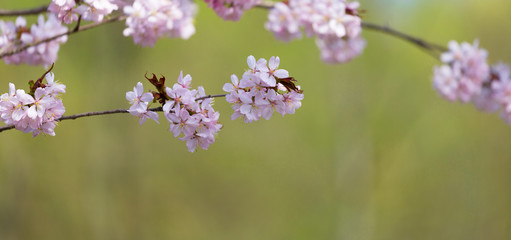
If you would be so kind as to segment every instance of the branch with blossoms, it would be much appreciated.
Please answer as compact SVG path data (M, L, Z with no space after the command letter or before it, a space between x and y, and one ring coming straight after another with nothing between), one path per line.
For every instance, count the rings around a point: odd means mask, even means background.
M27 15L41 13L47 10L56 15L62 23L70 24L79 19L87 21L94 21L94 23L78 28L78 24L73 30L63 31L60 23L55 21L51 15L45 25L46 30L51 29L56 30L34 37L22 37L22 35L33 35L26 25L26 20L20 16L15 22L0 22L0 28L5 30L4 35L12 37L16 35L15 39L7 39L13 44L0 45L0 56L7 64L15 64L48 65L56 61L59 44L67 42L66 36L110 23L125 20L131 17L132 19L126 21L127 27L124 32L125 36L133 36L135 43L144 46L153 46L157 39L164 36L171 37L189 38L195 31L193 24L190 24L195 12L195 6L185 1L176 1L182 2L179 9L168 1L156 1L154 6L146 6L143 1L134 1L131 6L125 2L117 1L117 5L110 3L103 6L92 1L83 1L81 5L72 0L68 1L53 1L49 6L45 5L31 9L10 11L3 9L3 16ZM352 2L346 5L345 15L349 17L337 21L352 22L354 34L343 36L347 30L333 30L341 32L330 38L330 33L325 34L324 26L316 26L318 30L306 31L309 37L317 35L318 39L317 43L322 51L323 60L333 63L348 61L360 54L365 46L365 41L360 39L354 40L353 36L359 35L360 27L384 33L407 41L417 46L430 51L438 50L445 51L444 47L440 46L398 31L387 26L381 26L373 23L361 22L358 11L358 2ZM254 1L241 1L242 3L233 2L229 8L221 1L204 0L225 20L238 21L245 10L252 8L262 8L270 11L269 20L265 27L274 33L278 39L288 41L292 38L301 38L296 18L284 23L271 23L274 14L283 19L287 18L286 14L296 15L304 10L289 10L282 7L281 3ZM46 45L40 48L51 48L55 54L43 61L32 61L30 55L24 58L22 52L27 51L37 55L36 51L30 50L39 45L43 45L50 42L54 43L52 47ZM165 29L162 25L172 19L168 19L171 12L180 16L181 20L172 23L171 29ZM345 48L343 56L334 56L329 52L334 52L338 48ZM333 24L329 22L321 24L338 25L330 28L343 29L345 24L340 22ZM42 28L41 24L44 20L39 19L37 25L30 28ZM315 24L310 22L300 23L305 28L312 28L304 26ZM160 23L147 23L159 17ZM164 11L161 16L151 16L155 12L160 12ZM13 62L9 56L20 54ZM122 9L124 14L115 14L115 10ZM289 6L298 1L288 1ZM173 9L177 11L170 12L165 9ZM308 19L305 15L301 21ZM350 41L336 41L340 39L348 40ZM44 51L41 55L47 55ZM129 27L134 25L139 27ZM330 16L334 18L339 16ZM135 31L139 31L138 35Z
M291 114L300 107L303 95L294 78L290 77L287 71L278 69L279 57L272 57L269 61L248 57L249 70L239 79L235 74L231 78L232 83L222 86L227 95L206 95L202 87L191 89L191 77L180 75L176 84L171 88L166 86L164 77L158 78L154 75L146 79L155 87L156 91L144 93L142 83L138 83L133 91L127 92L126 97L132 104L129 109L65 116L60 95L66 90L64 85L53 82L53 74L49 72L45 75L47 82L43 83L41 78L32 85L28 94L10 84L8 93L4 94L0 103L1 119L9 125L5 129L13 127L26 132L31 132L36 136L41 133L53 135L57 121L90 116L127 112L138 117L141 125L148 119L158 120L157 111L162 111L169 122L171 132L181 140L186 141L189 150L194 151L197 146L207 149L222 126L218 122L218 114L212 107L213 97L226 97L227 102L233 104L233 119L240 117L248 123L262 118L269 119L274 111L284 114ZM480 49L477 39L473 44L450 42L447 48L404 33L388 27L362 21L359 2L344 0L287 0L274 3L260 0L204 0L217 15L227 21L238 21L246 10L257 8L268 10L268 21L263 25L276 39L287 42L304 37L315 38L322 60L328 63L345 63L362 54L366 44L362 34L362 29L377 31L401 39L417 46L441 61L444 65L434 68L433 86L442 97L454 102L473 103L481 110L493 112L500 110L503 118L511 125L511 81L508 65L501 63L490 67L486 61L488 54L486 50ZM60 44L65 43L69 35L114 22L125 21L124 37L132 37L134 43L146 47L152 47L162 37L188 39L195 33L194 20L198 6L191 0L52 0L48 6L18 11L3 11L3 17L15 13L26 15L48 11L47 21L41 14L37 19L37 23L28 28L26 18L18 17L15 22L0 21L0 57L8 64L52 65L56 60ZM71 31L64 25L77 23ZM81 26L81 21L94 23ZM162 105L151 109L151 104Z
M223 126L218 122L220 114L213 109L213 98L226 97L227 102L233 104L232 120L241 117L248 123L263 118L269 120L275 111L283 115L294 114L296 109L300 108L303 97L303 92L300 87L295 85L296 80L289 76L288 70L278 69L280 62L279 57L271 57L269 61L263 58L256 61L255 57L249 55L247 62L249 68L240 79L233 74L231 78L232 83L227 83L222 87L226 94L206 95L204 88L200 86L196 89L192 89L191 85L192 77L181 72L175 84L171 87L167 86L165 76L159 78L154 74L146 78L155 90L148 92L144 92L143 84L139 81L132 91L126 92L126 98L131 104L130 109L120 109L63 116L65 109L60 95L65 93L66 86L54 80L54 75L51 71L53 66L37 80L29 82L30 89L27 94L23 89L16 89L14 84L9 83L9 92L0 95L0 118L7 126L0 128L0 132L12 129L16 129L26 133L32 132L34 137L42 133L54 136L57 123L64 120L70 120L87 117L124 113L130 113L138 118L141 126L146 120L151 119L159 123L159 116L156 112L162 112L170 124L169 128L173 135L186 143L189 151L194 152L197 146L206 149L215 141L215 137ZM150 108L153 104L161 106Z

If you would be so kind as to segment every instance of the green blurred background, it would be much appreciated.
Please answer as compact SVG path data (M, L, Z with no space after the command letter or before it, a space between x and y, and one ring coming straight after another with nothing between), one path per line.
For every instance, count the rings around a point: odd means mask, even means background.
M297 78L305 94L303 104L296 114L246 124L240 120L230 121L231 106L222 99L215 101L224 127L210 149L189 153L184 143L172 136L163 118L160 125L150 121L140 127L135 117L124 115L105 116L61 122L55 137L43 136L35 138L17 131L0 133L0 239L278 239L511 239L511 128L495 114L480 113L470 105L454 104L441 99L431 86L432 67L440 63L412 45L380 33L363 31L369 45L362 56L347 64L329 65L321 62L313 39L304 39L288 43L277 42L263 27L267 11L258 9L247 12L239 23L224 22L200 1L200 10L196 20L197 33L190 40L160 39L154 48L141 48L122 36L123 23L116 23L74 35L62 46L54 71L56 78L67 85L64 101L67 114L129 107L123 95L148 73L164 74L169 81L175 81L181 70L192 75L194 87L204 85L208 94L222 93L222 87L232 73L240 75L246 67L246 57L251 54L257 57L281 56L281 66ZM367 10L364 20L387 25L445 46L450 39L472 42L476 37L490 53L490 61L511 62L510 1L446 0L417 1L407 0L361 0L362 8ZM1 63L0 92L6 92L10 81L21 87L44 72L43 67L13 66ZM24 8L43 4L48 1L3 1L0 8Z

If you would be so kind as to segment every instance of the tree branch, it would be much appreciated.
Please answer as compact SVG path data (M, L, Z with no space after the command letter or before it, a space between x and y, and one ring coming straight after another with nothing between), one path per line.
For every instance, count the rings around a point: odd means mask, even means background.
M387 34L394 37L402 39L411 43L419 47L432 52L437 51L444 52L448 50L447 48L437 44L428 42L419 38L409 35L391 28L388 26L377 25L377 24L366 22L362 22L362 27L369 30L372 30ZM275 2L263 2L256 6L259 8L270 10L275 6Z
M379 25L367 22L363 22L362 27L369 30L372 30L387 34L394 37L404 40L430 52L429 53L438 51L443 52L447 51L447 48L437 44L428 42L422 39L409 35L386 26ZM128 17L124 15L114 17L99 23L95 23L80 27L80 18L75 28L64 33L50 38L41 40L7 52L0 53L0 59L6 56L10 56L23 51L31 47L44 43L52 41L63 36L69 35L83 31L113 22L122 21ZM37 14L46 11L48 6L46 5L36 8L16 11L0 10L0 16L5 16L20 15ZM262 2L255 7L269 10L275 6L275 2Z
M195 99L195 101L197 101L209 98L225 97L228 94L218 94L216 95L208 95L201 97Z
M401 39L409 42L427 50L434 51L438 51L443 52L447 51L447 48L437 44L428 42L419 38L411 36L393 29L387 26L383 26L372 23L366 22L362 22L362 27L369 30L372 30L384 33Z
M70 120L74 120L80 118L96 116L104 115L108 115L122 113L129 113L128 110L124 109L114 109L116 110L111 110L95 112L89 112L72 115L64 116L56 120L59 121ZM224 97L228 94L219 94L215 95L208 95L198 98L195 99L195 101L204 100L202 99L213 98ZM0 127L0 132L16 128L13 125L9 126ZM155 107L157 108L153 108L147 109L150 111L157 112L161 112L163 111L162 107Z
M13 10L0 9L0 17L7 16L11 16L30 15L34 15L46 12L48 8L48 5L44 5L42 6L41 6L29 9Z
M124 109L114 109L116 110L111 110L96 112L89 112L78 114L66 116L62 116L61 118L57 119L57 121L70 120L74 120L79 118L95 116L106 115L121 113L129 113L128 110ZM0 127L0 132L12 129L15 127L13 126L6 126L4 127ZM157 108L150 109L148 110L155 111L162 111L161 107Z
M119 16L108 19L98 23L89 24L82 27L79 26L79 21L76 28L50 38L40 40L35 42L16 49L6 52L0 54L0 59L4 57L13 55L17 53L19 53L31 47L33 47L43 43L49 42L64 36L73 34L87 30L103 25L110 23L124 20L127 17L123 15Z

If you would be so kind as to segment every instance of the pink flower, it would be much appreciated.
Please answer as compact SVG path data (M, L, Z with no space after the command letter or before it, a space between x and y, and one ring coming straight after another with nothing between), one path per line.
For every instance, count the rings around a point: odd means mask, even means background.
M183 76L183 72L181 71L177 81L177 84L184 88L190 88L192 79L190 75L188 73L184 78Z
M450 68L449 66L444 65L442 66L434 68L433 87L439 92L441 96L453 102L458 99L458 93L459 83L457 79L459 78L459 70Z
M478 40L474 40L472 45L466 42L461 43L461 45L454 41L449 41L449 51L441 55L441 60L445 63L450 65L453 67L459 67L462 74L468 78L477 85L480 85L487 77L489 73L489 67L486 60L488 54L485 49L480 49Z
M362 38L359 37L355 38L347 38L347 39L331 37L327 37L325 38L319 38L315 41L321 52L322 60L328 63L341 63L348 62L362 53L366 45L366 41Z
M10 83L9 86L9 93L5 93L0 96L0 120L9 125L14 125L15 128L26 133L32 132L34 137L42 133L54 136L55 134L54 129L59 118L64 114L65 110L61 99L60 98L60 93L50 89L49 84L42 84L42 87L36 88L33 96L27 93L22 89L15 89L14 84ZM65 87L60 87L60 89L65 88Z
M294 86L294 79L289 77L289 73L285 70L277 69L280 62L279 57L272 57L268 63L265 59L260 59L256 62L254 56L249 56L247 60L250 69L245 72L239 81L235 74L231 76L232 83L226 83L222 89L227 92L226 101L232 104L234 112L231 117L232 120L241 117L248 123L259 120L261 118L268 120L272 115L275 110L283 115L293 113L300 107L303 95L297 86Z
M159 123L158 118L159 120L159 115L155 112L147 110L149 109L144 110L140 110L140 109L135 110L129 109L131 110L128 110L131 114L139 118L139 124L142 125L147 119L151 119L155 121L157 123Z
M463 102L469 102L480 95L483 87L483 83L489 79L489 67L486 61L487 55L486 50L478 48L478 42L477 40L471 45L465 42L460 45L456 42L453 41L449 42L449 51L441 55L441 60L446 64L439 68L435 68L435 74L433 79L435 88L438 90L441 95L451 101L455 101L459 100Z
M285 78L289 77L289 74L287 70L281 69L277 69L280 63L280 61L279 57L271 57L269 61L268 65L266 65L266 62L262 62L257 65L257 70L259 70L259 76L263 82L267 84L270 87L275 87L276 85L276 78Z
M231 82L233 83L225 83L223 87L223 90L227 92L233 92L239 89L239 80L235 74L231 75Z
M166 87L166 92L168 99L163 106L163 111L166 118L170 123L169 130L176 137L183 136L178 139L185 141L189 151L194 152L197 146L206 149L215 141L215 137L222 125L218 123L219 114L212 108L212 99L207 98L196 101L196 99L207 96L202 86L196 90L191 88L191 82L192 78L189 74L184 77L182 71L176 83L172 88Z
M279 108L276 109L280 114L284 116L286 114L294 114L296 109L300 108L301 106L301 101L304 97L303 94L295 92L296 91L292 91L283 95L283 99L284 105Z
M49 13L47 22L41 14L38 18L37 24L32 25L29 32L25 25L26 21L20 17L16 20L16 26L13 23L0 21L0 28L2 31L2 35L0 38L0 49L3 51L8 51L17 49L41 40L49 38L67 32L67 28L58 21L54 15L50 14ZM13 55L4 57L4 61L8 64L18 64L25 63L31 65L50 65L56 61L58 52L61 44L67 42L67 36L63 36L52 41L44 43L31 47L24 51Z
M78 20L78 15L82 15L82 20L89 21L100 22L108 15L119 8L117 1L111 0L86 0L80 1L79 5L77 5L75 0L53 0L50 4L48 10L57 16L57 18L66 24L70 24L71 23Z
M176 112L172 113L167 113L166 116L170 123L170 130L174 135L174 137L178 137L182 132L185 136L190 136L194 134L199 124L199 119L198 119L191 117L187 109L185 108L181 108L183 109L176 109Z
M58 82L59 81L54 81L54 74L51 72L50 72L45 75L45 79L47 80L46 88L45 89L48 95L55 96L62 93L65 93L66 86L65 85Z
M126 99L132 104L131 108L136 109L146 109L149 102L153 101L153 95L150 93L144 93L144 91L143 86L141 82L138 82L136 86L132 89L134 90L126 93Z
M299 17L296 11L293 11L288 5L281 2L277 2L272 10L270 10L268 17L268 21L265 25L265 28L274 34L277 39L288 42L294 39L301 38L302 34L300 30L300 24Z
M283 2L278 2L270 11L268 17L268 21L265 25L266 29L272 32L276 38L285 41L289 41L301 37L301 33L300 29L303 29L308 37L317 37L317 44L321 51L321 55L323 60L330 63L340 63L348 61L361 54L365 46L365 42L360 36L362 30L361 21L358 10L360 4L357 2L348 2L344 0L290 0Z
M127 27L122 33L126 36L133 36L134 43L144 46L153 46L158 39L165 36L170 37L177 37L186 39L195 33L195 28L193 24L193 19L196 12L196 5L190 0L176 0L172 1L162 0L135 0L131 6L125 6L123 10L128 17L125 22Z
M109 14L118 9L118 6L110 0L83 0L83 5L78 6L74 11L81 15L83 20L88 21L101 22L105 16Z
M57 18L66 24L69 24L73 22L78 20L78 16L76 12L74 10L74 6L75 8L76 4L75 0L53 0L50 4L48 8L48 12L49 11L57 16Z
M216 12L218 16L222 17L225 20L237 21L242 17L243 12L253 7L261 2L261 0L205 0L209 7L210 7Z
M152 111L149 111L149 106L150 102L152 102L154 98L152 94L148 92L144 93L142 82L138 82L136 86L132 89L134 90L126 93L126 98L130 103L131 105L128 111L131 114L139 118L139 124L142 125L148 119L152 119L158 123L158 114Z

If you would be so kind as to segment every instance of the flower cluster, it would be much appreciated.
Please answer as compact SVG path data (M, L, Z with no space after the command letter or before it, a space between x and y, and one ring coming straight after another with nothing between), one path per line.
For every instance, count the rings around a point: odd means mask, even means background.
M49 13L47 22L42 15L39 16L37 23L28 28L26 25L26 20L22 17L18 17L15 22L5 22L0 19L0 52L4 53L10 51L35 43L42 40L62 34L67 33L67 28L58 21L54 15L50 14ZM19 64L23 63L31 65L43 65L48 66L56 61L58 52L61 44L67 42L67 36L63 36L51 41L43 43L30 47L26 50L10 56L3 57L6 64Z
M486 61L487 55L488 55L486 50L478 48L478 41L474 41L472 45L465 42L460 45L454 41L449 42L449 51L441 55L441 60L445 64L434 69L435 73L433 81L434 86L442 96L451 101L455 101L459 100L463 102L469 102L482 91L483 83L488 77L489 73L489 67Z
M346 62L361 54L366 44L365 40L360 37L362 28L358 10L359 6L359 2L348 2L345 0L290 0L276 3L274 8L270 12L265 27L274 34L276 38L285 41L290 41L302 36L301 28L305 31L307 37L317 36L317 44L320 49L322 58L325 62L332 63Z
M288 71L278 68L280 61L279 57L271 57L269 61L262 58L256 61L253 56L249 56L247 62L250 69L245 72L240 81L234 73L231 77L232 83L226 83L222 89L228 93L226 97L227 102L232 103L234 112L231 117L232 120L242 116L246 123L259 120L261 117L268 120L272 115L275 110L284 116L286 114L294 114L295 110L301 107L301 102L303 95L299 87L294 85L295 79L290 77Z
M42 78L31 84L31 92L27 93L22 89L16 89L14 83L9 83L9 92L5 93L0 96L0 119L8 125L14 125L15 128L26 133L32 132L34 137L42 133L54 136L55 134L54 129L57 124L58 119L64 114L65 110L61 98L61 93L65 93L65 85L54 81L54 73L48 72L45 76L47 83L42 83Z
M238 21L241 17L244 11L250 9L260 3L261 3L261 0L205 0L209 7L211 7L216 13L219 16L225 20Z
M123 10L128 17L126 21L127 28L122 32L126 36L133 36L134 43L144 46L153 46L158 38L165 36L170 37L177 37L186 39L195 33L195 28L193 24L193 19L196 12L196 5L190 0L135 0L132 5L125 6Z
M196 90L191 88L191 81L192 79L190 75L183 76L182 71L177 81L172 88L165 86L165 77L158 79L154 76L147 79L157 88L158 92L148 93L143 93L142 83L138 83L133 92L127 92L126 97L132 105L128 111L132 114L140 118L140 124L144 123L146 118L150 118L157 121L158 115L149 109L149 102L159 102L163 105L162 109L166 118L170 123L170 132L181 140L185 141L189 151L194 152L197 146L206 149L215 141L215 136L222 126L218 121L219 117L219 113L212 108L212 103L213 99L205 95L204 87L200 87Z
M442 54L441 59L444 65L434 67L433 85L440 95L450 101L454 102L459 100L464 103L471 102L480 110L490 112L494 112L503 109L501 116L511 125L511 82L509 66L505 64L501 63L491 66L489 66L487 62L488 51L479 48L479 44L477 40L471 44L464 42L460 44L454 41L448 42L449 51Z
M114 1L108 0L84 0L80 1L79 0L80 4L76 4L77 1L73 0L52 0L48 8L49 11L53 13L64 23L69 24L73 22L78 20L78 15L82 15L82 20L98 22L102 21L105 16L109 14L118 9L117 5Z

